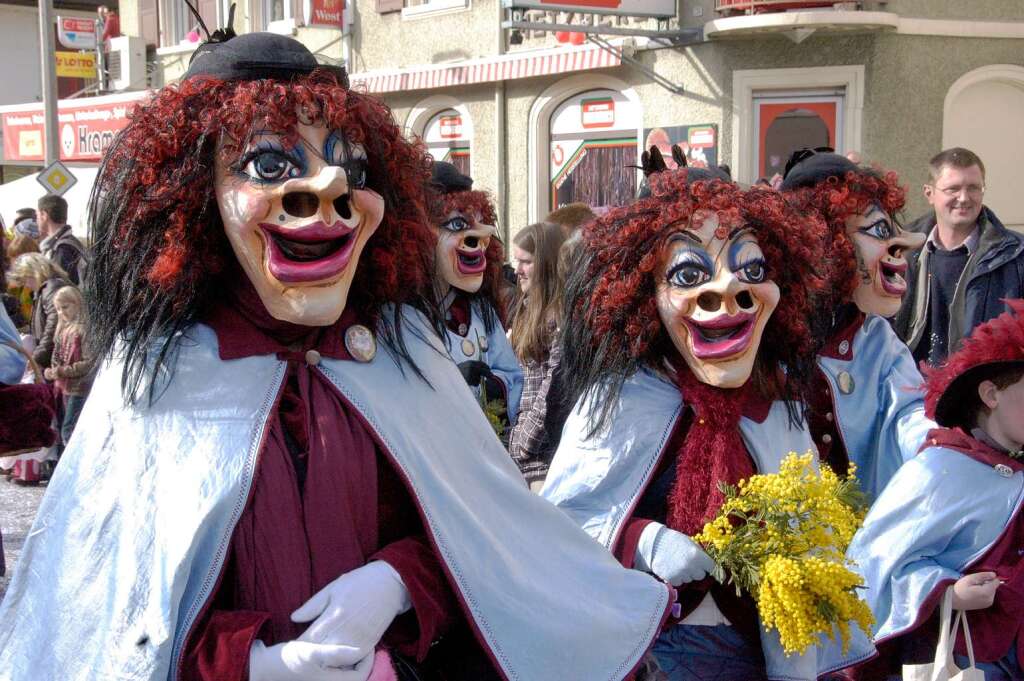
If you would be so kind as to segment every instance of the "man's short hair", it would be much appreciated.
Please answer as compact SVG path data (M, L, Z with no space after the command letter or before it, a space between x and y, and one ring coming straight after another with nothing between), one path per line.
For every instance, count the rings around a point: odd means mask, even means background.
M65 224L67 220L67 210L68 206L66 200L59 196L51 194L48 194L39 199L37 205L38 211L45 211L49 216L52 221L58 224Z
M978 165L984 180L986 171L984 164L978 155L965 148L955 147L943 151L933 157L929 162L929 170L932 181L937 180L945 166L963 169Z

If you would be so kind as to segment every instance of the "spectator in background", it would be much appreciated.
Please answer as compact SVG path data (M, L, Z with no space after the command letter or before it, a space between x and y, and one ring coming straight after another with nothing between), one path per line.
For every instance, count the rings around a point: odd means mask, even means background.
M513 348L523 368L524 385L520 405L520 414L510 433L508 450L533 491L539 491L547 474L548 462L538 456L546 436L544 425L546 401L554 367L558 364L557 330L561 315L562 293L558 273L559 250L565 239L562 226L552 223L535 223L520 231L513 239L513 254L517 262L521 299L510 333Z
M26 221L31 221L35 225L33 229L34 233L29 234L32 238L37 239L39 238L38 229L38 225L35 224L37 215L35 209L30 207L26 207L17 210L15 219L12 226L13 228L17 228L22 223Z
M54 382L63 400L64 412L60 433L62 443L66 446L74 429L91 384L92 359L87 352L84 334L83 312L84 308L82 294L76 286L65 286L57 291L54 297L54 305L58 319L58 323L51 365L44 373L46 379Z
M100 18L101 24L101 40L105 50L109 52L110 46L109 41L111 38L121 36L118 14L114 11L102 5L97 8L97 12Z
M14 238L7 244L6 253L8 267L22 255L26 253L38 253L39 249L37 241L21 232L21 226L27 223L22 222L15 229ZM25 287L18 284L8 276L6 291L18 300L22 319L27 322L31 317L32 307L32 293ZM30 222L35 225L34 218Z
M907 255L909 268L906 274L908 290L894 324L897 334L909 345L915 359L937 365L958 348L961 342L975 327L1007 310L1003 300L1024 297L1024 238L1006 228L983 202L985 187L985 166L977 155L965 148L951 148L937 154L929 163L930 182L924 186L924 194L933 211L909 225L908 229L929 235L923 249Z
M561 226L565 237L567 238L584 224L595 218L595 214L587 204L580 202L577 202L568 204L549 213L543 222L554 223Z
M51 194L40 198L38 204L38 221L42 240L39 245L42 254L51 260L63 270L72 283L77 285L81 283L81 276L85 262L85 248L81 241L73 235L71 228L67 223L67 202L61 197Z
M8 286L6 277L6 273L8 266L8 260L6 252L6 234L3 229L2 219L0 219L0 300L4 309L15 327L20 328L24 326L26 322L22 312L20 303L17 297L11 294L8 290Z
M50 260L38 253L30 253L21 256L13 263L9 275L14 282L29 289L33 295L33 306L31 318L31 333L35 338L37 344L32 357L43 369L50 368L55 341L55 337L58 320L54 300L57 291L70 284L64 271Z

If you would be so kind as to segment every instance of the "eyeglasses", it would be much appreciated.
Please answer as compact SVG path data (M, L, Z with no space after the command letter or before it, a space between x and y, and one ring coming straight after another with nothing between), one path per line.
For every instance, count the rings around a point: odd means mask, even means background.
M983 195L986 188L982 185L973 185L962 186L940 187L931 184L932 188L951 198L958 198L965 190L969 197L977 198Z

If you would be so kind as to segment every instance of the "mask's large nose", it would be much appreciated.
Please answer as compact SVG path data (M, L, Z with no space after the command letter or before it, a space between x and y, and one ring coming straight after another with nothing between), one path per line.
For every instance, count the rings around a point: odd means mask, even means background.
M716 279L709 283L697 298L697 307L705 313L734 315L742 311L747 311L752 309L757 305L747 286L736 277L733 272L721 273Z
M326 166L312 178L290 181L286 187L286 192L282 198L282 207L287 214L293 217L302 218L312 217L320 212L325 222L333 223L332 211L346 221L352 218L351 197L348 190L347 176L343 168L336 166Z

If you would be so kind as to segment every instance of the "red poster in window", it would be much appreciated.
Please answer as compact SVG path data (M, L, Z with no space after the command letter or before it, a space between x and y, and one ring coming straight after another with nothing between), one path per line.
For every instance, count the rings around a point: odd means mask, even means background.
M758 156L758 165L760 177L769 177L776 172L780 172L791 152L803 147L836 146L837 106L836 101L818 101L811 100L779 103L759 103ZM786 136L786 130L778 130L787 118L803 118L810 128L817 127L821 131L814 134L792 135L786 139L778 139Z
M442 139L458 139L462 137L462 121L461 116L442 116L439 120L439 134Z
M605 128L610 128L614 126L615 120L615 103L613 99L609 98L601 98L597 99L585 99L581 101L581 124L584 129Z
M310 14L308 24L310 26L337 28L343 28L343 14L345 7L345 0L310 0Z

